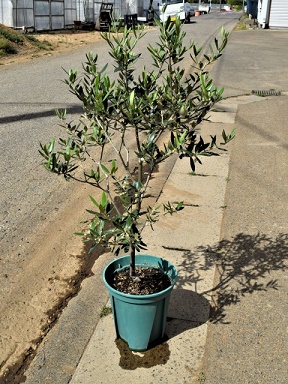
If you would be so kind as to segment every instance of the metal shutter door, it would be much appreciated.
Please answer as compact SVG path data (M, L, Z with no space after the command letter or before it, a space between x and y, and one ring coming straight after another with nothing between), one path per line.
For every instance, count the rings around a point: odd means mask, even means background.
M288 28L288 0L271 0L271 7L270 12L269 27L272 28Z

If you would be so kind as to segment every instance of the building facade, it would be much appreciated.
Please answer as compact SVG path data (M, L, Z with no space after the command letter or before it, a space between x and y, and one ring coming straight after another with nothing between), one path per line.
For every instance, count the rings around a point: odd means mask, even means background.
M0 23L12 28L32 28L36 31L64 29L74 25L74 21L89 22L95 23L96 27L99 18L100 8L102 3L113 3L113 11L116 18L122 17L125 15L137 14L139 16L145 16L149 6L149 0L60 0L0 0Z
M288 29L288 0L258 0L258 14L257 19L259 24L262 28L281 29Z

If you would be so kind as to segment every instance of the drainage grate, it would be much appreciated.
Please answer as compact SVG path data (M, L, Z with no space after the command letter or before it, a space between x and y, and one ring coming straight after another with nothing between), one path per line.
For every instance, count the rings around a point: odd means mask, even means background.
M252 94L264 97L267 96L280 96L281 94L281 92L279 91L274 90L276 89L271 89L269 90L252 90Z

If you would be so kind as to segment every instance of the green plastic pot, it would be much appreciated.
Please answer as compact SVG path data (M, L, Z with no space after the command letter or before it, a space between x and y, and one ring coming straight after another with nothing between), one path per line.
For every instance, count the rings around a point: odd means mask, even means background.
M130 265L130 256L125 256L116 259L108 264L103 272L103 280L109 292L117 338L120 338L126 342L130 350L139 351L145 351L150 347L163 339L171 291L177 280L177 270L172 264L164 259L154 256L142 254L136 256L136 266L149 267L159 267L168 275L171 281L171 286L160 292L148 295L133 295L120 292L111 287L110 283L114 273Z

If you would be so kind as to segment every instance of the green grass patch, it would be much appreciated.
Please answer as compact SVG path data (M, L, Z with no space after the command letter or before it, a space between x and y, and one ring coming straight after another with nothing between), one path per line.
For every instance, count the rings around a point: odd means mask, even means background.
M13 44L6 39L1 36L0 37L0 56L2 56L6 54L16 54L17 52L17 50Z
M3 26L5 25L0 25L0 37L4 38L9 41L18 44L20 44L24 42L24 38L21 33L18 32L13 30L13 29Z
M26 39L33 43L37 43L36 44L40 42L38 40L35 36L31 35L27 34L26 36L25 34Z
M49 51L53 50L53 45L49 42L44 40L43 42L39 41L35 36L28 34L24 34L16 30L14 30L1 24L0 25L0 56L14 55L18 53L23 52L26 48L33 47L37 50L45 50Z
M248 28L247 23L244 21L246 21L248 17L247 15L243 15L240 19L238 23L235 28L235 30L247 30Z
M36 43L37 47L42 50L48 50L50 51L54 49L53 46L54 45L49 42L44 40L43 42L39 42L39 41Z

